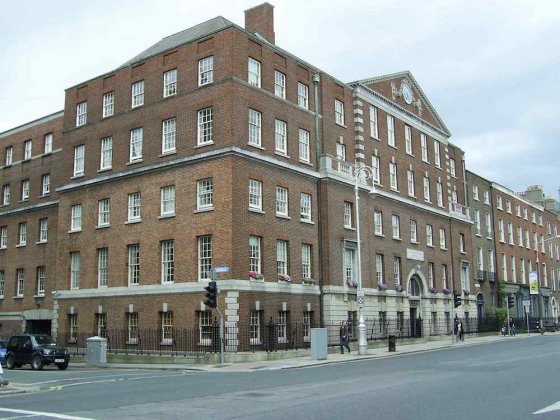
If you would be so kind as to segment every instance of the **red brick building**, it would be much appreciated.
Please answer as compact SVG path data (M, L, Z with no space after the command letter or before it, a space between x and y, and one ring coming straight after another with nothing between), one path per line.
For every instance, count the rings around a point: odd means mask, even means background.
M247 324L252 344L260 343L264 324L272 320L278 327L278 343L286 342L298 324L304 341L309 338L309 326L355 318L356 307L357 255L354 167L371 166L373 178L360 182L362 276L367 321L383 326L387 320L425 319L424 335L448 332L453 315L452 290L463 296L459 315L476 317L470 215L466 200L464 152L449 142L449 131L411 74L406 72L346 84L274 45L273 7L267 3L246 11L245 29L219 17L161 40L117 69L65 90L65 111L0 134L6 164L2 168L2 185L9 185L10 199L0 210L0 226L7 231L7 241L0 251L0 274L5 290L0 303L0 319L5 327L47 331L72 341L80 335L102 334L108 330L124 330L128 344L135 344L140 328L160 329L162 344L169 343L176 329L200 326L199 343L204 344L215 315L203 305L203 289L217 267L229 268L218 275L219 303L229 330ZM53 144L51 152L38 150L37 145L50 132ZM44 174L52 174L49 194L38 193ZM28 244L19 244L21 223L27 223ZM44 218L48 219L48 243L41 239ZM34 143L30 158L23 156L27 139ZM236 347L243 338L232 335L226 345ZM15 199L28 185L28 199ZM33 285L43 284L42 289L33 292ZM8 147L14 148L8 165Z

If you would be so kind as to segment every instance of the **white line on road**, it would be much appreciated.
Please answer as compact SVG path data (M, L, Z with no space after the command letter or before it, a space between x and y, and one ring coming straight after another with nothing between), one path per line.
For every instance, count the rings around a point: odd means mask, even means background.
M118 372L120 373L115 373L107 375L84 376L80 377L74 377L44 381L37 382L31 383L26 383L25 386L36 386L43 385L51 383L68 382L80 380L96 379L107 378L122 377L133 376L137 376L140 372L128 373L122 373ZM180 374L183 376L187 374L191 374L191 372ZM160 376L154 376L155 377L162 377ZM180 376L179 374L175 376Z
M557 402L542 409L533 413L534 415L539 414L560 410L560 401Z
M0 406L0 411L14 413L19 414L23 414L39 416L43 416L60 419L73 420L92 420L92 419L81 417L71 416L55 413L44 412L24 410L17 409L1 408Z

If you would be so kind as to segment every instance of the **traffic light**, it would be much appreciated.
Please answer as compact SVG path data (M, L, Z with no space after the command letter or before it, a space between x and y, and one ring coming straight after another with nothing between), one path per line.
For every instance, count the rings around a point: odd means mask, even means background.
M508 307L511 308L515 307L515 300L513 295L508 295Z
M217 304L217 286L215 281L211 281L207 284L209 285L203 288L206 292L205 297L207 298L204 302L205 305L211 308L216 308Z
M462 301L460 294L459 294L456 292L454 292L454 307L456 308L461 305Z

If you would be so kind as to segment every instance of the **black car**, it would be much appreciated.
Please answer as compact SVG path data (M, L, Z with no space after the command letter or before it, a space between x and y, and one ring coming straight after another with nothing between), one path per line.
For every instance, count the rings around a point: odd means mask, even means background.
M55 341L49 335L41 334L22 334L13 336L9 339L6 351L6 366L9 370L29 363L34 370L41 370L44 365L55 364L59 369L63 370L68 367L70 356L67 348L58 347Z

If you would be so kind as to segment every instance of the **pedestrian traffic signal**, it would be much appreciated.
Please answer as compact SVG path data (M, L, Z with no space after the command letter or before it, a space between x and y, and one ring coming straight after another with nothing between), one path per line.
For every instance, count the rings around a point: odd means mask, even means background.
M454 292L454 307L456 308L462 304L462 300L460 294L459 294L456 292Z
M509 308L513 308L515 305L515 300L513 295L508 295L508 306Z
M217 304L217 286L215 281L211 281L207 284L209 285L203 288L206 292L206 296L205 294L206 299L204 302L205 305L211 308L216 308Z

